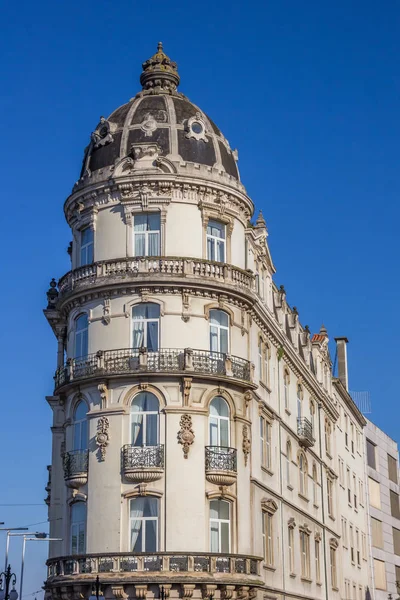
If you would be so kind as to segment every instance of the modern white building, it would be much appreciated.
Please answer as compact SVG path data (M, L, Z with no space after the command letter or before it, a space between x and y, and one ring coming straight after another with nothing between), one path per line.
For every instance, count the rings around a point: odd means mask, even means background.
M46 597L65 600L87 598L98 575L106 598L214 598L218 600L363 599L368 585L367 514L365 498L363 428L366 423L347 391L346 338L338 338L339 377L333 379L326 328L313 335L301 325L296 308L288 305L285 289L272 282L275 269L268 247L266 224L261 214L253 222L254 206L238 176L237 155L214 122L178 90L178 68L160 48L143 66L140 93L99 123L85 152L81 174L63 208L72 233L71 271L50 286L45 314L58 340L54 394L46 399L53 411L53 448L48 500L51 537L63 538L50 544Z
M400 513L399 496L400 492L399 479L399 456L397 443L370 421L368 419L365 431L366 443L366 468L368 484L368 496L370 544L370 553L372 565L372 582L371 587L374 600L387 600L389 592L395 599L400 593Z

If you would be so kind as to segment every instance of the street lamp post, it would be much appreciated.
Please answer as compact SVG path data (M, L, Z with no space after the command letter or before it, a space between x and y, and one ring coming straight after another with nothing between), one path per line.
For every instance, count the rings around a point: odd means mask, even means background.
M5 562L4 570L7 571L9 549L9 546L10 536L13 535L25 535L23 534L13 534L9 532L18 531L28 531L28 527L17 527L15 528L0 528L0 531L6 531L7 533L6 541Z
M0 586L1 584L0 593L0 600L18 600L18 594L15 588L16 582L16 578L15 574L11 572L11 568L9 564L6 570L0 574ZM9 591L10 582L13 586L11 591Z
M31 533L23 535L22 556L21 566L20 581L20 598L22 599L23 582L25 555L26 541L62 541L62 538L49 538L47 533L43 532L37 532L35 533ZM35 537L28 537L32 535ZM0 600L4 600L1 598L0 596Z
M98 600L103 596L100 582L98 574L95 581L95 583L92 587L92 592L90 597L89 600Z

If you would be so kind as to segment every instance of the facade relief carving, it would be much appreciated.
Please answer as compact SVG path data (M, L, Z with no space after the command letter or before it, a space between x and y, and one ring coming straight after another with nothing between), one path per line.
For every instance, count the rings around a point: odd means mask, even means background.
M184 458L187 459L190 447L193 444L195 436L192 426L192 420L191 415L185 414L181 416L180 423L180 430L177 435L178 439L178 443L182 445L183 452L184 454Z
M98 419L97 427L97 431L95 440L97 445L99 449L100 461L104 461L105 459L106 449L109 444L109 432L108 434L109 426L109 419L105 416L103 416Z

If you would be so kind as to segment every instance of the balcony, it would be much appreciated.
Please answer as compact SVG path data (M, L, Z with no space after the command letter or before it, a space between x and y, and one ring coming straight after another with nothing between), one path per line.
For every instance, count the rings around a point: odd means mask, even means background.
M205 376L219 379L224 378L235 379L235 383L245 388L254 387L253 381L253 364L242 358L221 353L203 350L183 349L161 349L156 352L149 352L144 348L127 348L107 351L101 350L96 353L81 358L68 359L65 365L57 370L54 377L56 390L75 381L80 381L88 378L121 376L142 373L151 373L165 375L169 375L173 373L189 376Z
M313 437L313 428L311 422L306 418L302 417L297 419L297 433L299 437L299 443L305 447L309 447L313 446L315 441Z
M81 581L87 581L89 586L91 579L86 575L107 573L118 583L130 582L147 583L154 573L156 577L158 573L168 574L167 582L182 581L182 574L186 581L209 582L211 574L231 574L230 582L238 585L260 583L260 565L263 558L243 555L232 555L204 553L166 553L158 552L146 554L118 553L106 554L93 554L53 558L47 561L48 573L47 586L52 586L63 579L63 586L68 580L73 583L76 576L82 575ZM225 583L227 578L223 578L218 582Z
M97 262L89 265L85 265L69 272L60 279L58 283L59 294L58 298L62 299L72 293L89 287L123 283L130 284L139 280L145 280L154 279L155 274L160 279L167 279L198 280L221 283L250 292L254 290L254 277L251 272L223 263L199 259L176 257L137 257Z
M131 482L138 483L147 483L155 481L162 477L164 470L164 445L160 445L154 446L141 446L125 445L122 449L122 472L125 478Z
M235 483L237 478L237 450L234 448L215 446L207 446L205 449L205 469L206 479L210 482L219 486L229 486Z
M63 458L64 477L67 486L76 489L86 484L88 477L88 450L76 450L64 453Z

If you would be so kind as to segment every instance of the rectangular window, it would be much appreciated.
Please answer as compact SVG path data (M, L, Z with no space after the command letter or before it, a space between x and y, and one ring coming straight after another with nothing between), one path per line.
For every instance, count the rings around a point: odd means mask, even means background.
M361 566L361 561L360 542L360 534L358 529L356 529L356 551L357 565L360 566Z
M371 507L372 506L379 509L381 508L380 490L380 486L379 482L376 481L369 477L368 480L369 494Z
M347 548L348 543L347 536L347 521L343 516L341 519L341 525L342 541L343 547Z
M352 503L351 483L351 481L350 469L348 468L347 468L347 490L348 502L350 506Z
M207 227L207 259L211 261L221 262L225 262L226 247L226 229L225 225L216 221L209 220Z
M331 582L332 588L336 589L337 587L337 577L336 556L336 552L335 548L330 547L330 557L331 577Z
M263 512L263 528L264 550L264 558L265 564L269 566L273 566L273 562L274 558L273 553L273 515L267 512Z
M86 550L86 504L83 502L77 502L71 505L71 532L70 530L71 537L71 554L84 554Z
M142 347L146 348L150 352L156 352L159 348L159 332L160 310L160 305L153 303L141 303L134 306L132 310L132 323L133 327L132 338L132 346L134 349L138 349Z
M354 453L355 448L354 443L354 426L352 422L351 424L351 451L353 455Z
M395 492L392 490L390 490L390 495L391 515L399 520L400 518L399 495Z
M357 475L353 474L353 488L354 496L353 494L354 502L354 507L356 510L358 506L357 495L357 483L356 476Z
M321 580L321 575L320 554L320 542L319 540L315 540L315 561L316 577L316 581L318 584Z
M371 518L371 530L372 546L379 548L383 548L383 537L382 522L379 520L372 517Z
M387 456L388 460L388 472L389 478L392 482L396 484L398 483L397 462L396 458L395 458L388 454Z
M376 463L375 448L375 444L369 440L367 438L366 442L367 448L367 465L376 470Z
M146 496L133 498L130 503L130 534L131 532L130 546L132 552L154 552L158 551L158 524L159 502L157 498Z
M359 504L362 506L364 506L364 487L362 479L359 479Z
M363 560L367 560L367 549L366 538L366 534L364 533L362 533L362 556Z
M354 536L353 527L350 523L349 527L350 547L350 552L351 562L354 563L355 563L355 557L354 540Z
M396 528L392 527L393 534L394 554L398 556L400 556L400 530Z
M260 416L260 432L261 454L261 463L264 468L271 469L271 424L262 416Z
M328 513L330 517L333 517L333 482L329 477L327 480L327 497Z
M210 544L211 552L220 553L230 553L230 506L229 502L221 500L212 500L210 503Z
M396 565L395 566L395 579L396 583L397 593L400 594L400 566Z
M160 213L142 213L140 214L134 215L133 238L133 242L134 256L160 256Z
M348 447L348 417L345 413L344 417L345 419L345 445L347 449Z
M354 582L352 586L353 590L353 594L352 598L355 600L357 600L357 587L355 583Z
M289 563L289 573L294 573L295 563L294 539L294 531L293 527L289 527L288 530L288 541Z
M376 588L382 590L386 590L386 581L385 562L374 558L373 560L374 570L375 582Z
M81 231L80 236L80 266L81 266L93 263L94 253L93 251L94 247L94 231L89 226Z
M304 531L300 531L300 542L301 564L301 576L308 579L310 578L310 550L309 535Z

